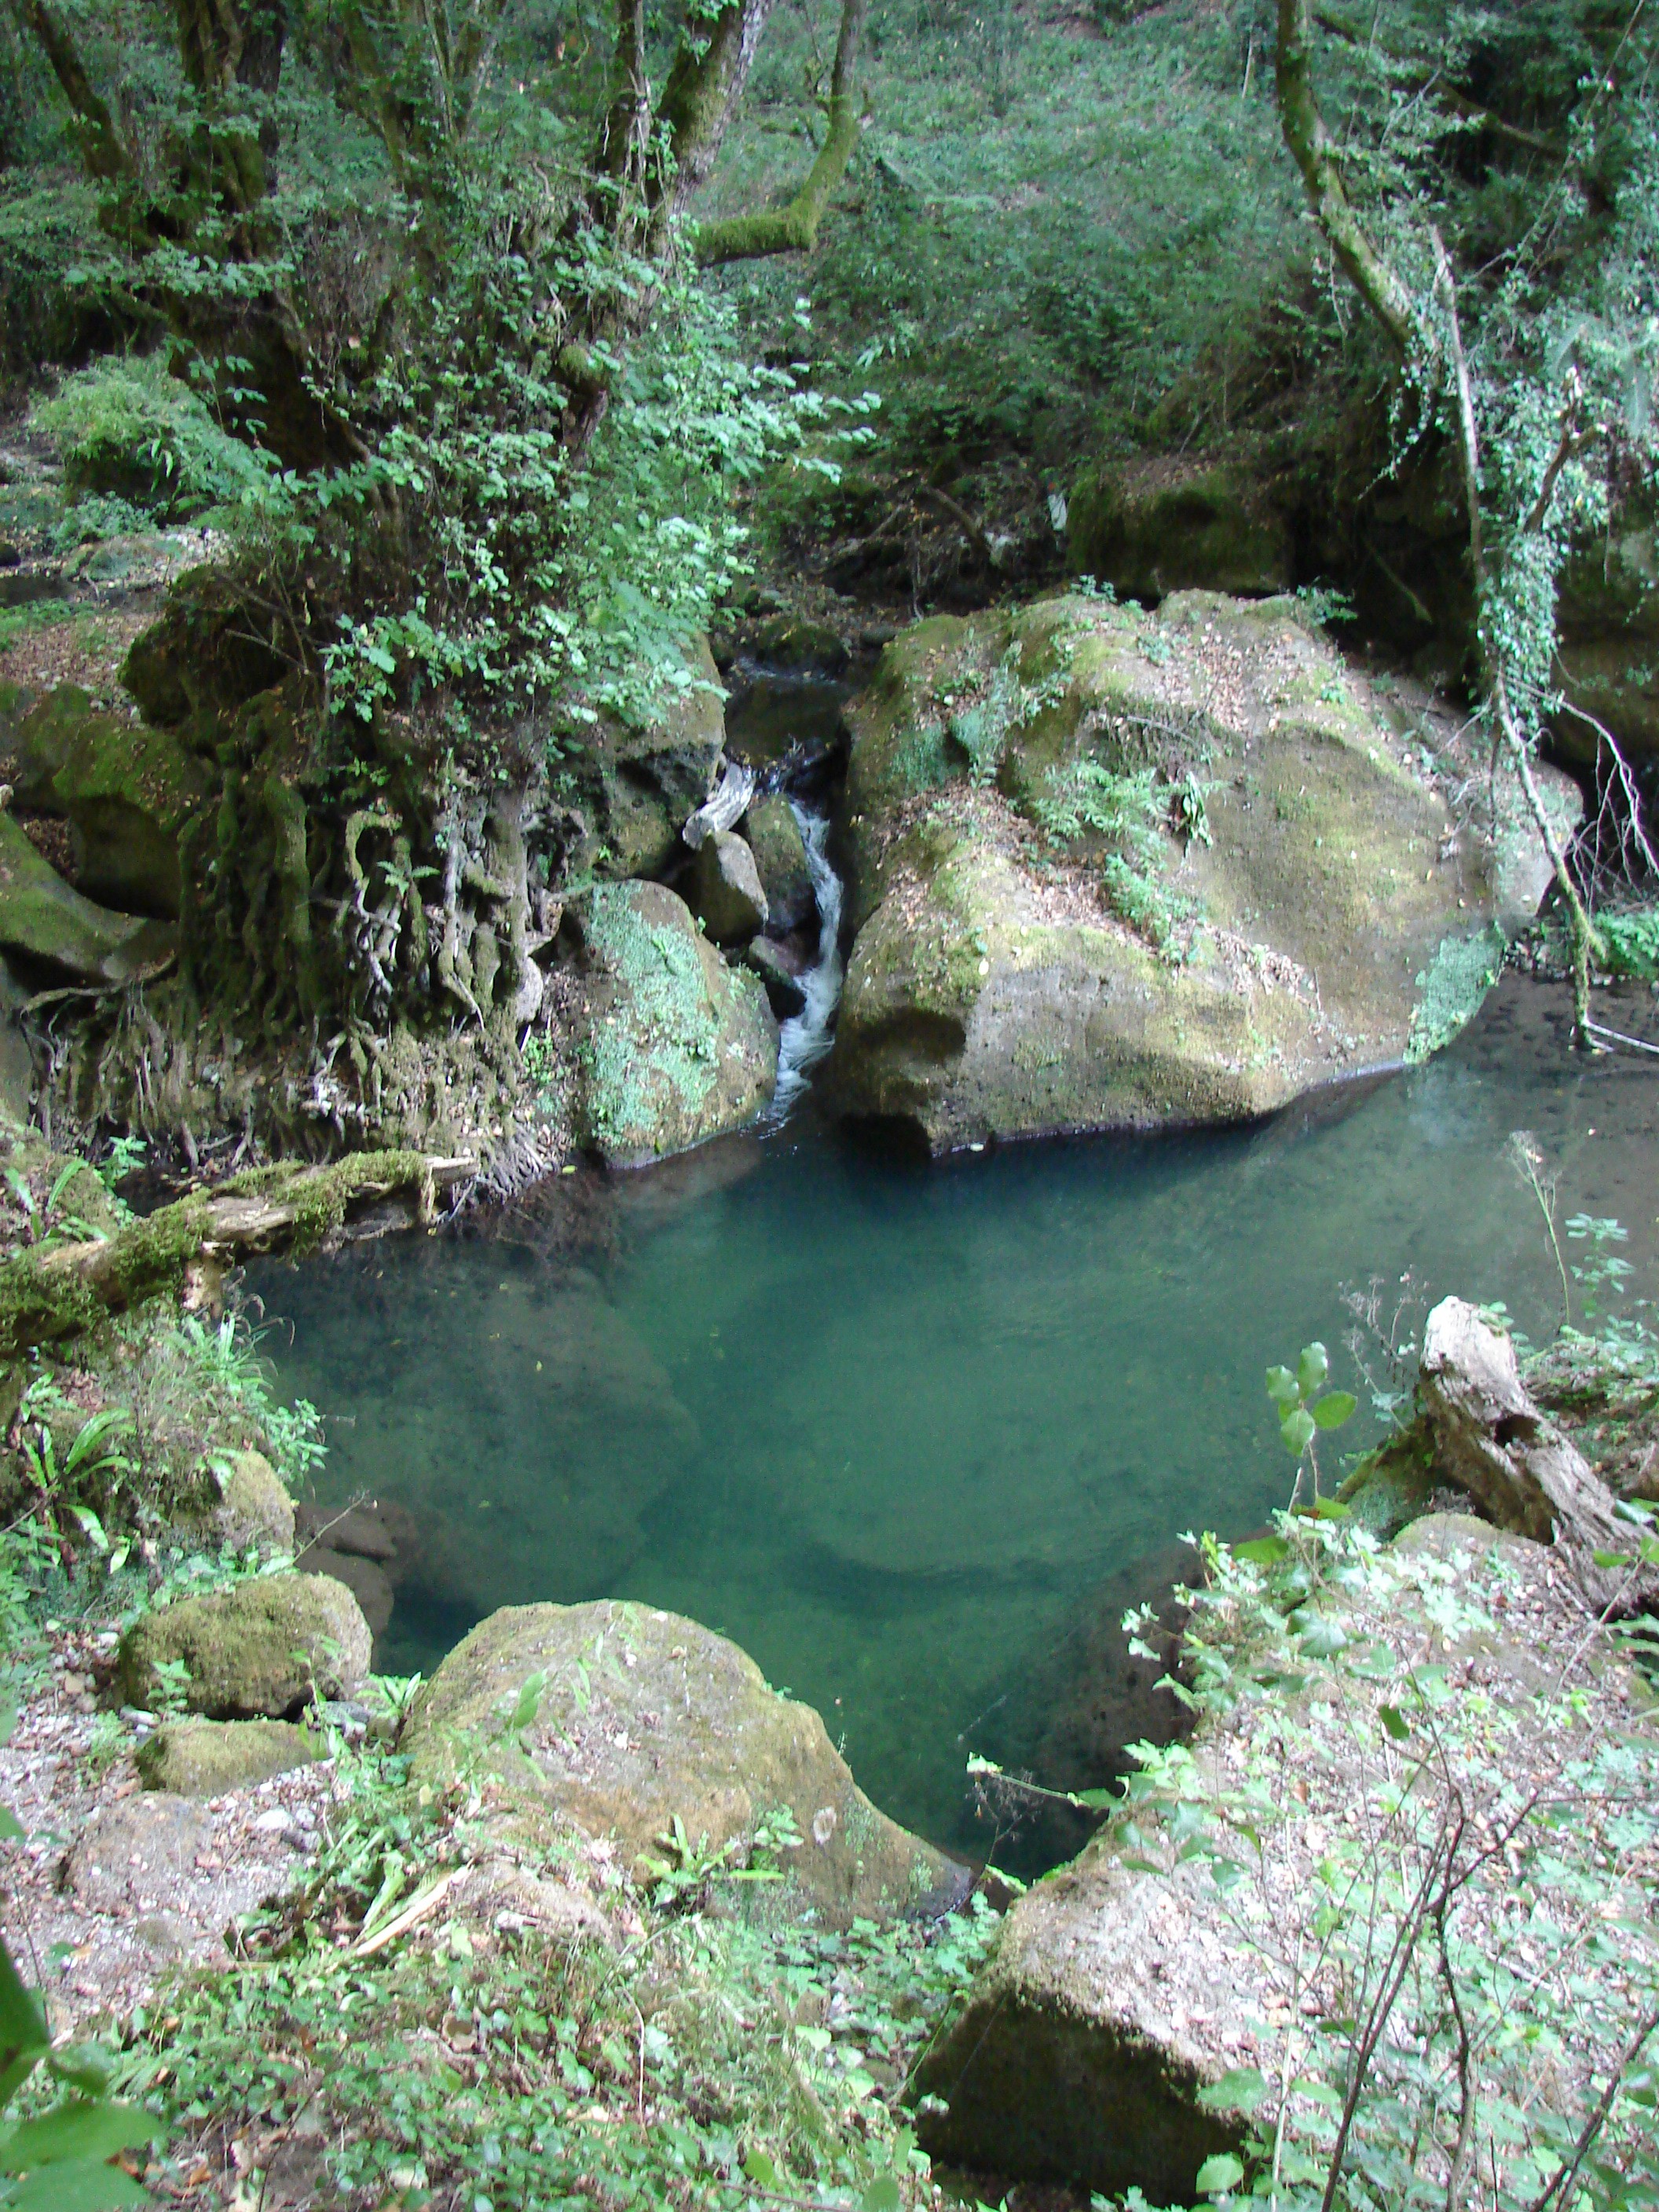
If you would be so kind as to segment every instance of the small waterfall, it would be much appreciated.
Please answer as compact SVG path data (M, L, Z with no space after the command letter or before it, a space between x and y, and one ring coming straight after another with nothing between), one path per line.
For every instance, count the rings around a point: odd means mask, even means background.
M801 833L820 921L817 960L800 980L805 998L804 1012L786 1020L781 1027L777 1083L767 1120L775 1124L781 1122L810 1088L810 1072L827 1055L832 1042L832 1025L844 978L839 940L844 886L827 856L830 822L791 799L789 802Z

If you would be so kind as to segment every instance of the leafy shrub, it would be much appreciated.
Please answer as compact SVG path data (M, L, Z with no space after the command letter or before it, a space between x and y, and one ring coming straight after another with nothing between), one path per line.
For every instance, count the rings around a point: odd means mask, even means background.
M199 398L170 373L161 356L107 357L65 378L56 397L36 404L32 422L58 441L67 490L76 502L96 499L123 503L110 516L118 526L138 515L176 522L239 501L263 482L263 471L250 447L228 435Z

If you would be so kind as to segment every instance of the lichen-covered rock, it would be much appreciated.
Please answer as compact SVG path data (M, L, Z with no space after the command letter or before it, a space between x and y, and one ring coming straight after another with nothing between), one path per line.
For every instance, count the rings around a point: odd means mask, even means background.
M172 963L177 950L177 932L167 923L114 913L97 904L68 884L36 849L10 815L0 811L0 946L45 963L77 982L125 985L161 972Z
M640 1165L744 1125L769 1101L776 1078L777 1030L758 978L727 967L678 896L659 884L598 885L568 910L568 920L579 940L582 1004L573 1030L578 1139L616 1165Z
M17 738L18 798L26 806L66 816L74 831L76 880L85 896L122 910L176 921L180 906L179 831L206 790L207 776L173 734L97 710L84 690L64 684L38 702L21 724Z
M1151 600L1191 587L1243 595L1267 595L1287 591L1294 580L1291 534L1287 522L1250 470L1215 457L1162 454L1107 463L1082 476L1069 501L1068 536L1072 567L1110 585L1122 596Z
M403 1738L416 1782L444 1783L465 1762L482 1757L526 1813L565 1820L591 1837L615 1836L626 1864L672 1854L664 1840L678 1818L690 1844L743 1866L762 1819L787 1807L800 1841L778 1854L784 1881L765 1885L790 1912L811 1909L831 1925L959 1902L968 1871L885 1818L861 1794L814 1711L769 1690L756 1664L735 1645L687 1619L642 1607L605 1601L573 1607L543 1605L502 1610L482 1623L446 1658L416 1702Z
M758 933L769 921L769 902L757 867L755 855L744 838L733 831L715 830L699 846L693 865L691 906L712 940L723 946L741 945Z
M118 1677L125 1700L145 1711L167 1702L167 1680L161 1668L183 1662L183 1699L189 1711L220 1719L284 1717L319 1696L336 1698L360 1686L371 1664L371 1633L356 1600L342 1584L326 1577L285 1573L255 1577L214 1595L182 1601L144 1617L123 1636L118 1652Z
M256 1541L283 1553L293 1550L295 1528L295 1507L279 1476L264 1455L250 1449L233 1455L213 1477L217 1495L209 1516L210 1524L218 1540L239 1550Z
M282 1720L219 1721L195 1720L164 1723L141 1743L134 1757L145 1790L166 1791L186 1798L211 1798L253 1786L274 1776L313 1761L319 1754L302 1729Z
M1268 1112L1308 1087L1432 1049L1472 1014L1498 964L1489 924L1542 889L1525 839L1511 837L1495 858L1420 766L1413 746L1291 601L1237 602L1194 592L1169 599L1157 613L1061 596L1007 614L924 621L888 647L871 689L847 711L854 738L848 793L857 934L839 1018L831 1093L845 1114L911 1126L934 1151L1000 1135L1235 1120ZM1138 846L1111 827L1110 807L1127 805Z
M781 794L773 793L754 802L748 811L744 828L768 908L767 927L774 935L786 935L808 923L814 912L814 891L805 848L793 810Z

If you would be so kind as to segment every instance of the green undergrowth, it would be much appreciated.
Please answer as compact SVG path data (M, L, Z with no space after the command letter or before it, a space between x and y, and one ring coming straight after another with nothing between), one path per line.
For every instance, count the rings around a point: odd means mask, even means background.
M611 1875L605 1899L617 1936L570 1935L439 1911L370 1958L353 1948L491 1844L477 1796L411 1800L401 1757L343 1753L326 1844L297 1902L244 1924L240 1962L228 1972L180 1983L130 2022L115 2081L164 2119L171 2135L168 2179L236 2140L245 2172L297 2172L329 2202L525 2211L568 2204L738 2206L779 2196L890 2212L932 2191L896 2100L915 2057L985 1953L997 1923L983 1905L944 1921L831 1933L805 1925L765 1930L744 1924L714 1881L678 1909L659 1912ZM593 1873L575 1844L517 1856L545 1883ZM283 2168L301 2142L308 2166Z

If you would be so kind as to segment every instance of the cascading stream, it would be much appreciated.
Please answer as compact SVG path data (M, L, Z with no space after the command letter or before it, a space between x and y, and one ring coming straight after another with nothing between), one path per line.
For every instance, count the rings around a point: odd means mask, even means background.
M820 923L817 960L800 980L806 1001L803 1011L781 1025L777 1085L765 1120L773 1126L781 1122L810 1088L810 1072L827 1056L833 1041L833 1024L844 977L840 939L844 886L827 855L830 825L827 816L815 814L793 799L789 802L801 833Z

